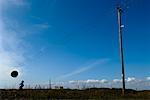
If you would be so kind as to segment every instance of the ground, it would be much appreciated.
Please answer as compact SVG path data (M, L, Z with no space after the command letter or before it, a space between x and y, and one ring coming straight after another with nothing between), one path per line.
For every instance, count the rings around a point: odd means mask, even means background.
M26 99L32 100L40 100L38 99L43 100L57 100L68 99L81 100L85 99L83 100L150 100L150 90L137 91L129 89L126 90L126 94L124 95L121 94L121 89L117 89L99 88L92 88L88 89L81 90L73 89L26 89L22 90L12 89L1 89L0 92L0 99L2 100L6 99L4 100L28 100Z

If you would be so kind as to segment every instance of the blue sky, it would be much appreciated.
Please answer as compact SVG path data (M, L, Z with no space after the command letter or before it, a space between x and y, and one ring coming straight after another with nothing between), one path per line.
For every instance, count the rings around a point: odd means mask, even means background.
M1 52L0 57L4 58L0 65L3 73L0 79L4 82L0 84L0 85L4 86L4 83L13 82L11 81L17 82L23 79L28 83L41 83L46 81L50 78L54 81L86 80L91 79L108 79L106 80L121 79L121 70L119 50L119 39L117 19L117 13L115 8L116 0L55 0L5 0L7 1L0 0L0 6L1 4L0 13L0 24L1 38L0 45ZM143 79L150 76L150 48L149 44L150 40L150 19L149 21L150 15L148 8L150 10L149 1L145 0L124 0L126 5L125 10L122 17L124 26L123 33L123 43L125 64L125 68L126 78L130 77L134 77L138 78ZM11 78L8 73L13 69L18 70L20 74L17 79Z

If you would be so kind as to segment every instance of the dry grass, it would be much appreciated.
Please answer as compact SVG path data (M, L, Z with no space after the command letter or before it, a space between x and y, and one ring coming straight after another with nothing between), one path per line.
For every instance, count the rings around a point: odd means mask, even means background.
M48 100L69 99L84 100L82 99L91 100L150 100L150 91L140 91L130 90L126 90L126 95L122 96L121 93L121 89L110 89L106 88L100 89L96 88L93 88L89 89L82 90L72 89L50 89L52 90L46 89L31 89L17 90L13 89L5 90L6 89L0 90L0 96L2 100L27 100L25 99L32 100Z

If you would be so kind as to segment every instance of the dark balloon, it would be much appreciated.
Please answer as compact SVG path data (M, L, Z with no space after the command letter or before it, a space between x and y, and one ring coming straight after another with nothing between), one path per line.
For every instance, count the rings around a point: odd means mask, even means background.
M18 72L16 71L12 71L11 74L11 76L15 78L16 77L18 76Z

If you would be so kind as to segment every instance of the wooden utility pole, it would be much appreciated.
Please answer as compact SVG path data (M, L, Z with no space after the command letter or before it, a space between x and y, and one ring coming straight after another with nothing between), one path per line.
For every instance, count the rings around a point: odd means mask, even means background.
M52 89L51 84L51 79L49 79L49 89Z
M124 96L125 92L125 79L124 66L124 59L123 52L122 39L122 28L123 28L121 16L122 12L122 10L119 6L117 9L118 14L118 18L119 32L119 36L120 50L120 54L122 69L122 93Z

